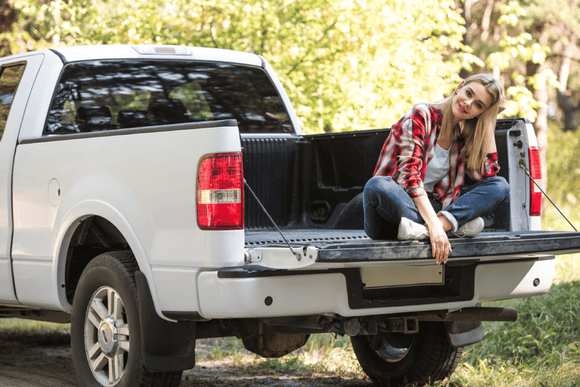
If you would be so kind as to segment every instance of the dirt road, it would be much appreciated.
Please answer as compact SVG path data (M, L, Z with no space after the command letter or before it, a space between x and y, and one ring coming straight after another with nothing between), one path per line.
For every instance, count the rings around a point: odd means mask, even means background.
M74 373L70 348L70 336L65 333L37 334L0 332L0 387L57 387L76 386L76 379ZM236 367L231 359L225 358L218 361L205 359L202 355L194 369L183 373L180 387L247 387L264 386L279 387L283 386L302 387L371 387L372 383L365 379L345 377L329 374L315 373L306 370L284 369L266 369L258 365L242 367ZM197 346L202 350L207 350L211 346L202 344Z

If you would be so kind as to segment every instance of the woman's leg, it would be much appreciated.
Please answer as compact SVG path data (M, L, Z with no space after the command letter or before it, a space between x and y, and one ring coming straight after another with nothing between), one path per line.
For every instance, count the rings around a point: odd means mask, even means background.
M391 177L381 176L377 176L370 179L365 186L363 198L364 216L364 224L365 232L373 239L396 239L401 218L404 217L421 224L424 223L413 201L409 196Z
M454 227L454 231L468 222L473 219L487 215L497 208L505 203L509 200L510 192L510 186L503 177L496 176L487 178L468 187L462 192L460 197L454 201L451 205L444 209L441 213L445 215Z

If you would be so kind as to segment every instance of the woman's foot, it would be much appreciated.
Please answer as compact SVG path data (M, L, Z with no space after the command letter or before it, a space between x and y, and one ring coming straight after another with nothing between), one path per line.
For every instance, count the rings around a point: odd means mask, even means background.
M396 237L400 240L423 240L429 238L429 234L427 228L423 225L417 223L407 218L403 217L402 216L398 231L398 236Z
M455 232L450 231L451 236L464 237L473 237L482 232L485 226L484 221L480 216L470 221L461 227Z

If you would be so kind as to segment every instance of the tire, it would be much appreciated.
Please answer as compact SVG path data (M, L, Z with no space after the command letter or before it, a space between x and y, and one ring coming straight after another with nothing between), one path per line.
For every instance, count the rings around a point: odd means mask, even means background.
M420 326L419 332L415 334L387 333L381 333L375 336L357 336L351 337L353 348L359 362L364 371L377 387L420 386L444 379L454 372L463 352L463 348L454 348L450 346L443 323L423 322Z
M74 367L79 386L104 387L127 387L131 386L152 387L178 387L182 372L151 372L145 368L142 356L141 329L137 288L134 281L134 273L138 268L131 251L116 251L102 254L94 258L83 271L73 299L71 327L71 343Z

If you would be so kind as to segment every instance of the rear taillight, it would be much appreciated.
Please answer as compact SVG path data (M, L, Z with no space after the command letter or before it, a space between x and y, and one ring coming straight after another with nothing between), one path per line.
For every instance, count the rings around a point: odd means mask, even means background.
M529 147L529 166L531 178L535 180L539 183L542 177L541 171L541 167L539 151L537 147ZM541 208L542 194L540 190L535 186L534 182L530 178L530 216L541 216Z
M244 228L243 171L241 153L218 153L204 156L199 163L197 186L197 220L200 228L206 230L239 230Z

